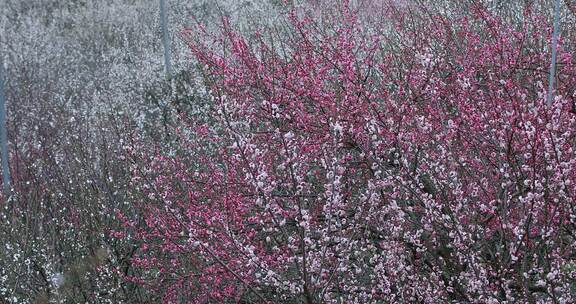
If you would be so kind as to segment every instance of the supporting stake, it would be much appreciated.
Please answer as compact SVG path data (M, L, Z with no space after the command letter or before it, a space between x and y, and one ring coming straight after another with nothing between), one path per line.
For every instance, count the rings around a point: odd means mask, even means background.
M558 41L559 27L560 4L560 0L555 0L554 21L554 27L552 43L552 57L550 66L549 77L549 84L547 100L547 106L549 107L552 105L553 99L554 84L556 68L557 46Z
M165 0L160 0L160 8L161 26L163 38L164 54L165 67L166 71L167 77L170 77L172 71L170 59L170 42L167 23L167 14L166 9Z
M6 131L6 115L5 96L4 92L5 78L5 73L4 66L3 57L0 53L0 143L1 147L2 169L2 174L4 193L8 193L10 189L10 176L8 156L7 129Z

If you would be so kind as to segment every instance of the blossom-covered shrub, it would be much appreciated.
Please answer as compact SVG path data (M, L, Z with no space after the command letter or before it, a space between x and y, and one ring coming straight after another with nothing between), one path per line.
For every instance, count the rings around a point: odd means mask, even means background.
M357 6L341 3L327 11L297 8L285 16L284 36L275 36L275 28L264 28L247 36L236 31L225 19L218 34L199 27L185 32L194 55L201 64L211 99L212 122L184 116L180 130L181 150L172 155L159 153L149 159L149 174L134 174L136 180L147 180L146 199L139 204L145 223L143 227L126 217L125 228L142 243L132 262L144 275L129 278L162 295L164 302L403 303L474 302L478 303L527 302L569 303L575 301L576 252L575 231L576 116L574 112L575 62L565 40L560 39L557 86L552 107L546 107L545 93L551 31L548 19L528 4L511 13L490 9L480 1L447 1L438 7L415 1L381 1Z

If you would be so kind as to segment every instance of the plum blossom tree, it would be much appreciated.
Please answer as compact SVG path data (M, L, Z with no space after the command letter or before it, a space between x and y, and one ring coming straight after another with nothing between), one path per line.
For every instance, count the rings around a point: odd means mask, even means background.
M191 51L199 62L213 103L208 105L213 117L182 116L180 129L181 149L172 156L157 152L147 156L148 172L134 170L134 180L145 183L146 199L139 203L144 222L119 214L130 237L142 242L131 263L143 274L126 278L160 294L165 302L404 303L472 302L477 303L566 303L575 302L576 272L575 206L576 151L576 118L573 108L576 70L568 35L559 38L556 98L551 107L546 107L546 84L551 28L547 18L528 2L512 15L500 14L482 1L445 1L441 8L422 1L388 1L349 3L343 0L328 10L315 10L313 6L296 7L284 16L284 36L274 36L274 28L263 28L247 35L236 31L225 18L219 32L206 31L202 26L185 31Z

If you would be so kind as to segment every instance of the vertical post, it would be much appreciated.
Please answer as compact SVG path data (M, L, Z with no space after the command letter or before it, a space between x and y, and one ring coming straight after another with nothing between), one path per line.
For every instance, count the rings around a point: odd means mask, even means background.
M4 192L7 193L10 189L10 177L8 157L7 130L6 129L6 115L5 98L4 91L5 79L4 62L2 54L0 52L0 143L1 147L2 169L2 175Z
M550 66L549 77L549 84L547 100L547 105L548 107L552 106L555 75L556 68L557 46L559 27L560 4L560 0L555 0L554 19L554 28L552 40L552 57Z
M167 76L170 77L171 73L170 50L170 39L167 24L167 14L166 9L165 0L160 0L160 12L162 33L163 37L164 55L165 67Z

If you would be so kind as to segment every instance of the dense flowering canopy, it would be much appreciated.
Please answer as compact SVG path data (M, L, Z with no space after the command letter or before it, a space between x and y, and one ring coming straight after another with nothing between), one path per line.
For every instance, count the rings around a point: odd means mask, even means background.
M295 9L285 16L286 29L266 28L249 36L238 33L225 21L218 35L199 28L185 32L194 55L201 65L212 99L210 120L187 117L181 132L183 152L170 157L159 153L149 163L155 173L142 204L146 221L143 226L125 219L129 232L142 243L133 264L143 271L141 276L129 278L162 294L166 302L221 302L348 303L531 302L570 303L575 301L576 260L576 165L575 62L565 40L560 39L556 97L551 107L546 106L545 93L551 29L547 21L527 5L516 19L498 15L476 1L439 10L407 1L383 1L370 7L341 5L327 12Z

